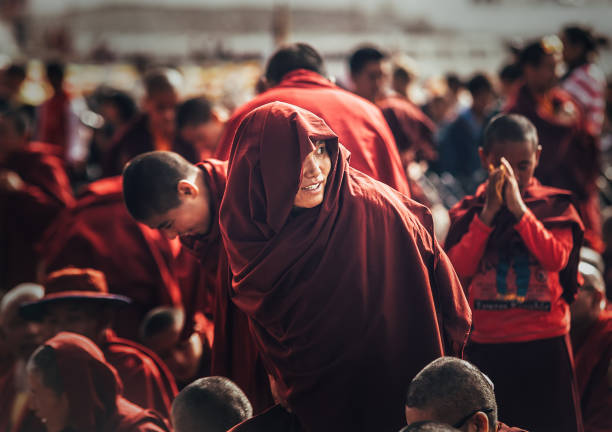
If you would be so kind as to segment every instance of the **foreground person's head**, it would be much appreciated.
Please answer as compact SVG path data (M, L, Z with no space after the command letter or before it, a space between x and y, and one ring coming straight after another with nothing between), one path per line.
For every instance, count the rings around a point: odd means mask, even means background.
M211 222L211 214L208 188L200 169L176 153L161 151L156 151L139 155L130 161L126 166L123 172L123 193L125 205L132 217L154 229L158 229L170 238L178 236L202 234L208 232Z
M215 376L198 379L190 384L179 393L173 402L171 416L175 432L224 432L241 422L251 417L253 412L251 405L246 396L239 387L227 378Z
M493 385L489 379L475 366L465 361L452 357L444 357L433 361L417 374L410 384L407 393L405 411L408 425L416 422L427 421L434 421L446 423L465 432L492 432L496 430L497 424L497 407Z

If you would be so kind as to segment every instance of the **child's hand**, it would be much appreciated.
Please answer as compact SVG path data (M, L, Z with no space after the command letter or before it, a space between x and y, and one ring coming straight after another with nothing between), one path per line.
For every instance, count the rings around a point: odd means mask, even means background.
M499 167L491 169L489 173L488 183L485 194L485 204L480 216L480 218L486 225L491 226L494 218L501 208L503 204L503 197L500 191L505 181L506 174L505 173L505 168L503 165Z
M517 220L521 219L527 208L522 199L518 182L508 161L503 156L500 161L505 168L507 173L507 179L504 191L504 196L506 205L511 213L515 216Z

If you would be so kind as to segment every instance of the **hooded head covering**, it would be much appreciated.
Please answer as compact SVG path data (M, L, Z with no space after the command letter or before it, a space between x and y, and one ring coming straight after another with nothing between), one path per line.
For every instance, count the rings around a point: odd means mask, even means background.
M230 159L228 181L220 212L220 226L233 276L232 285L233 300L250 318L254 337L269 373L274 377L279 396L285 399L307 429L320 431L356 428L360 430L398 430L403 422L403 394L412 377L425 365L448 350L448 354L459 354L469 331L470 312L457 278L433 236L431 216L427 210L389 187L349 167L349 154L323 120L307 111L289 104L274 102L254 110L245 118L236 135ZM300 185L303 161L320 140L325 140L331 163L322 204L309 209L294 209L294 200Z

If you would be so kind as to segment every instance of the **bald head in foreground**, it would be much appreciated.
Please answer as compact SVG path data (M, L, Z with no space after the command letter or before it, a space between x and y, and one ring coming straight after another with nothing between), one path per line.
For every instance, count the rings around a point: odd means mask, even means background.
M175 432L224 432L241 422L251 417L253 412L249 401L241 389L229 379L217 376L198 379L183 389L175 399L172 405L172 421Z

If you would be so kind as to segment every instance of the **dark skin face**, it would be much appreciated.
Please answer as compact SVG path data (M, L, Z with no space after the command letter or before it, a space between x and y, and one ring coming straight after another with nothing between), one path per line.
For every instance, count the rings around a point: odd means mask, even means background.
M50 338L63 331L73 332L87 337L94 341L98 340L110 319L108 308L96 307L90 303L78 301L66 301L46 306L45 314L43 320L43 327L46 333L45 337Z
M557 67L557 57L553 54L543 55L543 57L538 65L525 65L524 72L525 81L530 90L535 94L538 95L544 94L556 85L557 81L556 69Z
M355 87L355 92L360 96L373 102L383 94L388 77L388 65L382 61L371 61L366 63L358 73L352 75L352 80Z

